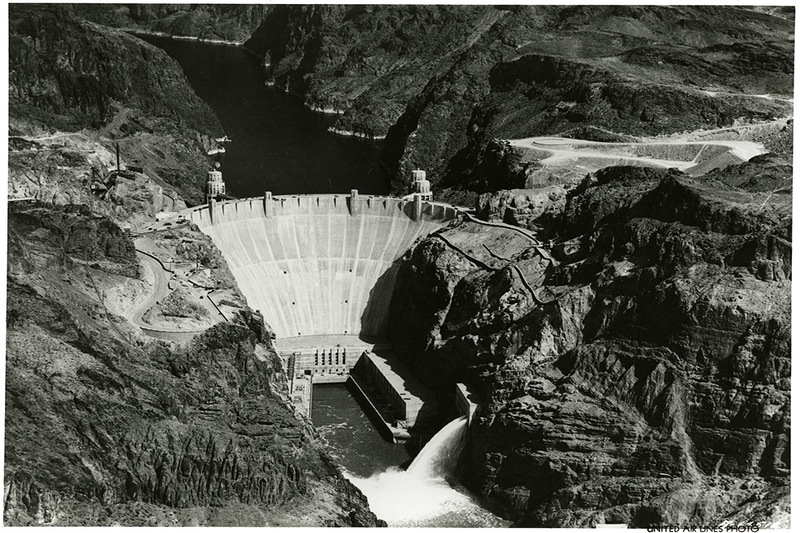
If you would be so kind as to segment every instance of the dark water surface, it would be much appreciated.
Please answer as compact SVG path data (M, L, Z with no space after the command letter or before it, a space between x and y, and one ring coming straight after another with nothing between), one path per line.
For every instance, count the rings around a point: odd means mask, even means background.
M257 58L240 47L204 43L158 36L138 35L142 39L163 49L181 65L194 91L208 103L219 119L226 133L233 141L225 145L226 153L221 160L223 174L229 193L239 197L261 196L267 189L275 194L349 193L354 187L364 194L387 194L389 189L387 178L377 163L379 147L375 142L326 132L336 117L314 112L304 107L298 99L264 84L264 74Z
M314 385L312 400L312 421L327 443L331 454L336 462L349 472L361 477L367 477L377 472L381 472L390 467L397 467L407 462L411 456L403 445L389 443L382 438L373 424L344 384Z

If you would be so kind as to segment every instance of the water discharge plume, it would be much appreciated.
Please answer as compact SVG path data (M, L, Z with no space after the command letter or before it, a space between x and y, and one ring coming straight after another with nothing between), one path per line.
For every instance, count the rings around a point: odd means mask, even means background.
M417 478L444 478L453 473L459 457L464 447L466 439L467 424L466 417L462 417L450 422L432 438L420 452L407 469L408 474Z
M466 489L447 479L453 472L459 456L465 446L467 425L466 417L462 417L449 423L426 445L406 471L394 467L364 479L345 472L345 476L367 496L371 510L391 527L504 527L510 524L484 509Z

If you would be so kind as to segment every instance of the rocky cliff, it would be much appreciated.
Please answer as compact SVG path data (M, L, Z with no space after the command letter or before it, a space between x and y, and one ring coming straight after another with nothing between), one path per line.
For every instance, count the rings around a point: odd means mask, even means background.
M166 116L199 131L213 134L221 131L218 122L209 108L191 89L177 64L163 52L125 33L79 20L72 15L68 6L17 6L12 12L10 23L10 115L29 117L33 111L47 114L47 124L54 125L63 120L62 128L72 130L87 126L98 128L113 117L113 103L124 103L153 117Z
M94 178L107 181L105 173L115 165L113 153L115 141L121 146L122 163L139 168L159 185L178 188L180 196L194 202L201 200L208 161L202 151L209 136L222 134L222 128L210 108L192 90L178 64L161 50L123 32L78 19L69 5L18 5L9 11L9 134L12 138L10 185L24 196L29 195L61 203L90 202L89 185ZM116 195L117 205L128 203L135 194L120 190ZM33 178L28 169L47 166L47 174ZM146 210L146 206L138 205L127 210L127 216Z
M71 6L17 5L10 8L10 104L9 189L14 197L34 196L47 202L10 209L4 519L7 524L132 525L377 525L362 496L337 472L308 425L286 408L280 367L263 321L234 302L232 318L183 345L150 340L116 311L131 305L127 287L145 284L129 238L116 224L147 231L156 218L200 199L209 136L222 132L212 114L192 93L176 64L162 52L104 24L211 39L241 40L255 29L246 46L262 56L270 79L311 106L341 112L337 128L385 138L382 162L395 175L394 191L404 191L408 168L424 166L445 197L468 204L483 192L477 213L496 222L468 219L419 243L405 258L392 304L392 340L418 375L447 400L459 380L475 384L484 401L463 467L466 484L519 526L588 526L599 523L716 525L727 520L788 525L791 220L791 125L758 139L775 153L695 179L667 169L613 168L590 175L572 191L548 182L522 191L537 164L500 140L544 133L609 141L762 121L791 113L793 10L622 6ZM164 222L158 242L167 255L191 260L214 259L208 243L186 226L173 232ZM142 170L111 174L114 141L122 146L123 164Z
M132 242L116 225L82 207L14 206L9 215L9 276L8 283L5 448L5 524L10 525L46 524L71 525L376 525L363 496L344 479L317 442L314 431L288 407L282 368L262 320L241 312L232 322L216 325L183 347L146 339L119 316L109 313L99 287L116 286L137 271Z
M233 5L229 4L178 4L78 4L71 6L75 13L89 20L111 27L163 33L174 36L232 43L241 43L247 40L274 6L266 4Z
M496 160L495 139L517 138L546 133L595 138L622 135L653 135L766 120L790 115L793 72L793 11L716 7L648 6L348 6L344 5L244 6L162 6L77 7L81 15L112 25L162 31L174 35L237 40L251 32L244 46L262 58L268 82L302 98L309 107L340 113L334 129L384 139L381 162L391 175L393 193L407 192L410 169L424 167L442 199L469 205L482 193L521 186L507 180L509 172L518 178L525 173Z
M484 151L492 139L584 131L588 126L625 134L660 134L788 115L792 107L785 102L754 97L765 93L792 94L793 46L792 24L784 12L768 14L751 10L727 8L600 6L278 6L244 45L264 57L276 85L301 96L312 107L340 110L337 129L386 137L381 160L394 177L394 192L405 192L410 168L425 167L447 198L471 203L477 193L504 188L503 182L485 184Z
M753 522L786 524L788 518L791 228L791 165L778 156L763 156L732 170L716 171L699 181L672 171L620 167L593 174L562 203L552 202L550 235L536 238L513 227L468 221L419 243L405 258L392 304L391 339L419 376L443 395L451 395L457 380L476 384L486 405L472 428L467 477L470 486L493 502L502 514L525 526L588 526L599 523L711 525L733 516ZM747 503L748 513L735 514Z
M321 446L311 425L289 407L280 360L271 346L271 330L243 302L211 241L175 216L187 203L200 198L205 177L207 136L222 132L215 117L189 86L179 67L163 52L124 33L79 19L72 6L19 5L10 7L10 96L9 191L18 201L9 204L7 308L4 524L9 525L113 525L379 526L361 493L344 479ZM141 232L136 241L163 257L190 264L203 263L181 286L191 289L168 292L159 309L179 321L187 309L198 315L213 309L216 325L189 340L193 333L178 333L182 341L158 341L144 334L136 318L159 295L159 273L143 263L130 234L119 225ZM115 168L113 145L120 144L122 170ZM206 289L222 296L211 306Z

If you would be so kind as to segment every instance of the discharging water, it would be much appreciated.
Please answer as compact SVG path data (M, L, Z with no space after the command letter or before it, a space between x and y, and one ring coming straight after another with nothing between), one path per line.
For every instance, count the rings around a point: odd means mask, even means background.
M377 164L378 146L372 143L326 132L334 118L309 111L298 101L263 83L263 72L258 60L240 48L143 35L145 40L162 48L180 63L192 87L213 109L232 141L227 145L221 168L229 192L240 197L259 196L268 190L276 194L345 193L356 187L362 194L385 194L389 191L388 180ZM386 442L344 385L317 385L313 391L312 421L327 443L332 457L345 471L345 475L368 496L371 509L390 526L455 527L502 527L510 524L485 510L469 492L453 480L451 476L466 438L466 418L456 419L435 435L406 470L401 467L410 461L409 451L403 446Z
M346 473L346 477L367 496L371 510L391 527L504 527L510 524L484 509L470 493L450 478L465 442L467 425L466 416L449 423L424 447L407 470L394 467L368 477L362 477Z

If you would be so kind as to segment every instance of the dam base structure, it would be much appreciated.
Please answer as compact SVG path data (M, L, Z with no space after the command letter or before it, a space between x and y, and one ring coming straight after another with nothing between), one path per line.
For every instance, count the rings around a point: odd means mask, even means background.
M187 217L212 239L221 251L249 306L259 311L274 331L276 348L286 364L293 400L300 411L309 411L313 383L345 382L363 353L379 353L391 357L391 347L385 340L390 302L401 257L417 240L447 225L457 217L458 211L453 206L429 200L430 196L415 194L405 198L362 196L355 189L348 195L298 195L274 196L268 192L262 197L209 203L190 211Z

